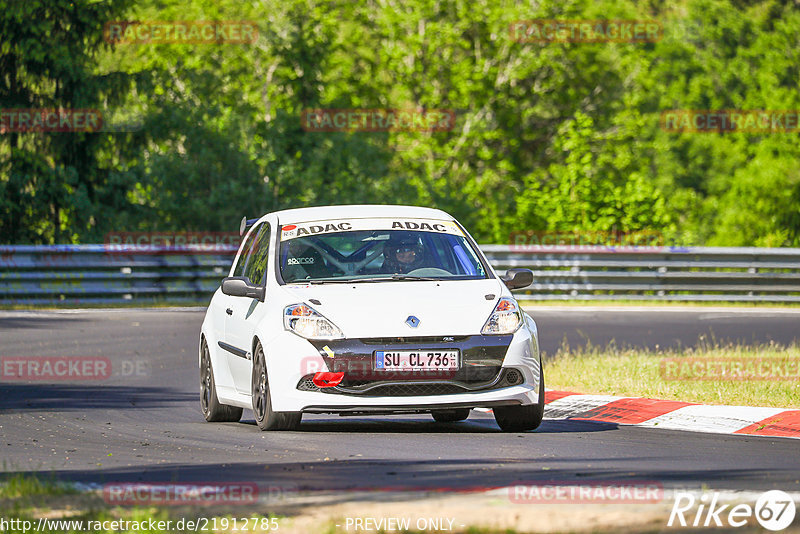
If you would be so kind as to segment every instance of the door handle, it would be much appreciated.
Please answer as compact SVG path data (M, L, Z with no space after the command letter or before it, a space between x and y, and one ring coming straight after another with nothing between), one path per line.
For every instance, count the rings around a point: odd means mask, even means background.
M231 308L227 308L226 311L226 312L228 315L232 315L233 311Z

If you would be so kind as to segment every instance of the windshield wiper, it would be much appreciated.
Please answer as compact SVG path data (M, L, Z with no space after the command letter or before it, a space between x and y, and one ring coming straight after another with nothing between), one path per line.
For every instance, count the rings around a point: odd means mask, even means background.
M397 273L390 276L375 277L367 278L346 279L338 277L321 278L304 280L302 279L293 281L292 283L325 284L328 283L338 283L342 284L368 282L399 281L437 281L441 279L439 278L428 277L402 274Z
M429 277L412 275L404 274L400 274L396 273L391 276L391 280L399 280L422 281L436 281L441 279L439 278Z
M331 278L319 278L315 279L299 280L295 281L295 283L299 282L311 284L339 283L351 283L358 280L349 279L345 279L337 277Z

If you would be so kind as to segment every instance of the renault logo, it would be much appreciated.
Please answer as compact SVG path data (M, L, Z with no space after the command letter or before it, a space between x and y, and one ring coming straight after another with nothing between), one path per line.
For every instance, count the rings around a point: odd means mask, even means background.
M412 315L407 318L405 322L406 322L406 324L413 328L417 328L420 323L420 320L416 317Z

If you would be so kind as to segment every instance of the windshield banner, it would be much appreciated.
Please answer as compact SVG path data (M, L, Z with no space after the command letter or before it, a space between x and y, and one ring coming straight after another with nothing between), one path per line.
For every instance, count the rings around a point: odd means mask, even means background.
M447 234L461 236L465 235L454 221L405 218L365 218L363 219L341 219L282 225L281 231L281 240L285 241L301 237L348 231L370 231L374 230L381 231L387 230L416 231Z

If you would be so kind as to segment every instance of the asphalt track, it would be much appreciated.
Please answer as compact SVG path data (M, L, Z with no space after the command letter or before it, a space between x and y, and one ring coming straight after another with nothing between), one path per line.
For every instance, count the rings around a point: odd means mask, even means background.
M536 432L501 434L490 414L474 412L466 423L436 424L428 415L380 417L305 416L299 432L260 433L247 410L240 424L205 424L199 410L196 344L203 311L191 310L120 310L77 312L0 312L0 356L103 356L112 359L114 372L106 380L77 382L0 382L0 458L6 473L35 471L51 473L63 479L92 483L129 482L220 482L243 481L313 490L415 489L496 487L536 481L581 482L657 481L669 487L706 485L718 489L800 489L800 442L791 439L693 433L568 420L546 420ZM539 324L543 351L552 355L565 337L572 347L582 343L659 346L696 345L700 336L725 341L791 343L800 337L800 310L686 309L666 310L544 307L529 310Z

